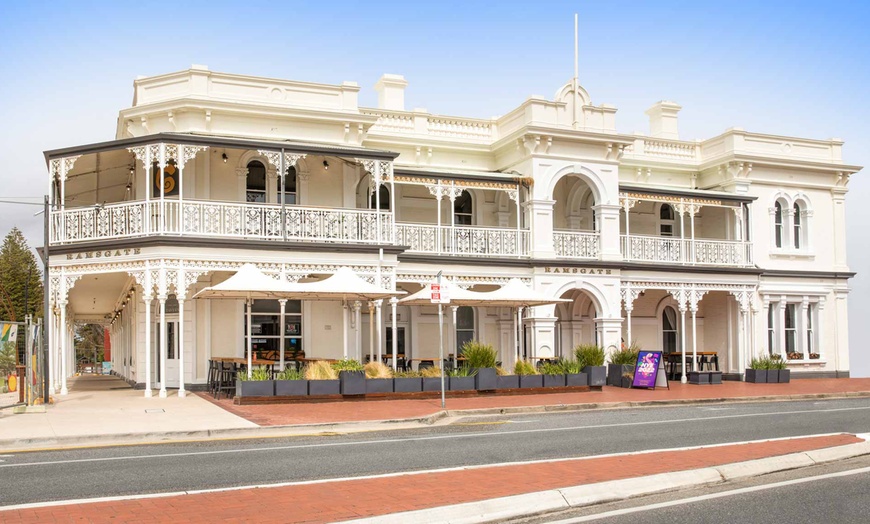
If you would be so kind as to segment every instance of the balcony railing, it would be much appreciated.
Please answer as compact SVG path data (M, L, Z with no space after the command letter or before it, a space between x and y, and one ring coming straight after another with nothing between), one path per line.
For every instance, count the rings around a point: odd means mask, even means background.
M710 265L744 267L751 266L753 262L751 243L742 241L698 239L693 240L667 237L636 235L621 235L621 246L623 258L628 261L636 261L688 265Z
M56 245L101 240L160 235L178 236L349 243L393 243L392 213L367 210L305 207L288 205L283 210L280 205L184 200L165 200L167 201L133 202L59 210L51 212L51 243Z
M599 233L590 231L586 232L570 231L554 231L553 237L556 256L562 258L572 258L595 259L599 258L600 246L600 238Z
M527 230L502 228L458 226L453 227L424 224L398 223L396 227L396 244L409 246L408 252L413 253L445 254L449 255L480 256L528 257L529 234Z

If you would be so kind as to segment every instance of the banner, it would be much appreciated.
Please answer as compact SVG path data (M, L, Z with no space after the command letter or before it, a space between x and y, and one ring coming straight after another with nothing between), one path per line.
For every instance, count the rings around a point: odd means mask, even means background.
M0 325L0 343L10 342L15 343L17 342L17 336L18 324L4 323Z

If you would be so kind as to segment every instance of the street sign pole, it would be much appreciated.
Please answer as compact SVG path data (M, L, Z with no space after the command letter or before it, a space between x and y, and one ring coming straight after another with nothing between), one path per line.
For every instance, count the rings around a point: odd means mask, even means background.
M439 332L439 366L441 371L440 375L441 381L441 405L442 409L446 409L445 394L444 358L443 343L443 306L439 293L438 300ZM438 289L440 293L441 287L441 281L442 273L440 270L437 275ZM434 292L433 294L433 301L434 299Z

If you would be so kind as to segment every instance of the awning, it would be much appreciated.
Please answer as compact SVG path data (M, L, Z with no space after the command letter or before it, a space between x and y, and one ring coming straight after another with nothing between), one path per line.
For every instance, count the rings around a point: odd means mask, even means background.
M331 276L323 280L314 282L289 284L289 289L283 298L306 300L328 300L363 301L378 300L406 294L404 291L392 291L372 284L361 278L349 268L341 267Z
M264 274L254 264L245 264L232 276L223 282L204 289L195 294L193 298L209 298L242 299L250 300L255 299L273 299L286 298L285 294L291 291L290 284L272 278Z

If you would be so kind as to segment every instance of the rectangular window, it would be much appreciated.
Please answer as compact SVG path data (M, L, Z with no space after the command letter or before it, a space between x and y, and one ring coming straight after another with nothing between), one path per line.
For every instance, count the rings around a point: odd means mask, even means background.
M280 306L277 300L254 300L251 319L252 349L256 358L268 360L280 360ZM302 324L301 301L288 300L285 309L284 334L285 359L290 360L298 356L302 356ZM244 318L245 347L247 347L247 316L245 313Z
M785 349L787 354L796 353L798 352L797 343L796 313L797 305L798 304L791 303L786 304L785 313Z
M806 320L807 331L806 352L809 354L816 353L815 349L814 338L814 326L813 319L814 309L814 305L810 304L807 309L807 313Z
M768 351L770 355L776 353L776 341L775 318L775 304L771 303L768 308Z

